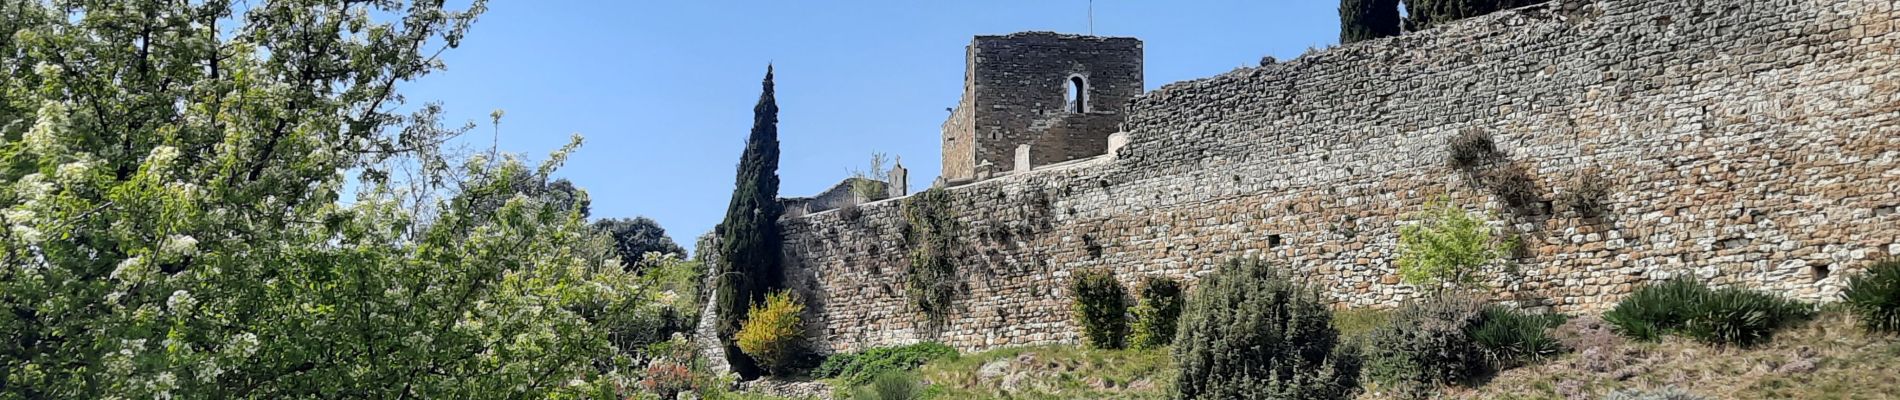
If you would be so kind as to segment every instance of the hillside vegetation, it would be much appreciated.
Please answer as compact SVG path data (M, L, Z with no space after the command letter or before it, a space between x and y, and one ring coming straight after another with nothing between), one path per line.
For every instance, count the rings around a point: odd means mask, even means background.
M1900 365L1900 341L1862 332L1842 313L1824 313L1820 318L1782 333L1769 343L1753 348L1722 348L1673 337L1656 343L1629 343L1618 357L1627 367L1601 372L1592 369L1589 355L1573 352L1530 366L1503 371L1475 388L1451 387L1436 393L1444 398L1471 399L1600 399L1615 391L1672 387L1710 399L1876 399L1900 397L1900 385L1883 366ZM994 350L931 363L919 369L917 377L931 386L929 399L1055 399L1092 398L1167 399L1175 372L1167 350L1086 350L1064 345ZM1360 399L1393 399L1401 397L1378 392L1375 387Z

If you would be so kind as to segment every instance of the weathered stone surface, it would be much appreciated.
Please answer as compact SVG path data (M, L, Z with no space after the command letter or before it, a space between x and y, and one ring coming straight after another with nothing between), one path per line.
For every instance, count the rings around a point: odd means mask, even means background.
M1497 213L1500 225L1523 236L1526 252L1489 284L1497 299L1567 311L1602 310L1642 283L1686 274L1715 284L1754 287L1810 301L1831 301L1849 276L1900 245L1900 114L1900 43L1894 3L1884 0L1566 0L1452 23L1440 29L1324 50L1292 60L1171 85L1134 99L1126 108L1128 143L1117 154L950 188L966 232L957 260L963 280L955 311L942 326L921 325L904 298L907 247L900 199L864 204L857 220L824 213L784 220L789 280L812 301L812 335L822 351L937 340L965 350L1077 340L1066 285L1073 270L1106 267L1129 285L1154 274L1198 278L1229 257L1256 256L1285 261L1342 306L1391 306L1416 292L1392 279L1397 233L1428 200L1444 195L1465 206ZM1548 212L1511 212L1446 165L1445 139L1462 130L1488 131L1548 201L1567 191L1576 171L1598 167L1610 184L1607 215L1586 219L1556 203Z
M981 177L977 167L988 161L997 172L1014 171L1104 154L1109 135L1117 132L1126 115L1121 108L1144 89L1141 42L1133 38L1072 35L1043 32L1025 32L1006 35L976 37L967 48L964 94L943 125L943 180L953 182ZM1031 145L1027 165L1018 165L1017 149L1023 145ZM1068 97L1080 92L1080 103Z

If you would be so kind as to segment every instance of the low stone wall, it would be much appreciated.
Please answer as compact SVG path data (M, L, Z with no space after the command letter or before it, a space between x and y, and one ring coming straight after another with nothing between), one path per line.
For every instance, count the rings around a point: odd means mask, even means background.
M1340 306L1392 306L1416 292L1398 281L1392 264L1398 232L1429 199L1440 198L1486 213L1530 244L1511 270L1500 269L1489 284L1497 299L1565 311L1600 311L1641 283L1685 274L1718 285L1743 285L1816 301L1832 300L1850 274L1900 248L1900 61L1895 4L1882 0L1610 0L1564 1L1467 20L1440 29L1316 52L1293 61L1170 85L1131 102L1127 126L1130 143L1115 156L949 188L963 232L955 255L962 279L955 310L943 324L921 324L904 297L908 258L901 198L860 205L861 213L825 213L784 220L789 281L808 293L818 348L832 352L934 339L965 350L1077 340L1066 285L1073 271L1107 268L1129 285L1154 274L1196 278L1233 256L1257 256L1278 260L1299 271ZM1609 182L1608 214L1586 219L1554 202L1545 210L1509 210L1447 165L1445 142L1464 130L1489 133L1546 202L1572 190L1572 178L1593 167Z

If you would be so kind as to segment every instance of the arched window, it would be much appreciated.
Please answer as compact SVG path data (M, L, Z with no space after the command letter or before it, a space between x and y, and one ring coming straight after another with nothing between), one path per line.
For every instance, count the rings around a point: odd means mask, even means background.
M1083 76L1077 75L1072 75L1067 82L1065 93L1065 101L1068 106L1068 111L1072 113L1086 113L1088 109L1087 106L1087 84Z

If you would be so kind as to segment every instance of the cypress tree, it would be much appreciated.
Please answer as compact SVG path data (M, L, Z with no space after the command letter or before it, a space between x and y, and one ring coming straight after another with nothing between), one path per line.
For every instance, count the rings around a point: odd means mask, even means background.
M747 378L755 377L760 373L756 363L736 348L733 337L752 304L764 301L766 294L782 286L781 234L776 222L782 211L777 201L779 182L777 172L780 153L776 127L778 108L775 103L772 67L768 67L762 86L762 93L755 108L755 122L737 170L736 183L726 217L719 227L723 238L719 250L722 262L719 267L718 300L719 336L734 370Z
M1407 31L1425 30L1437 25L1471 17L1478 16L1501 10L1526 6L1541 3L1549 0L1404 0L1407 17L1403 23Z
M1342 0L1338 10L1341 17L1340 42L1344 44L1384 37L1399 35L1401 20L1398 10L1399 0Z

